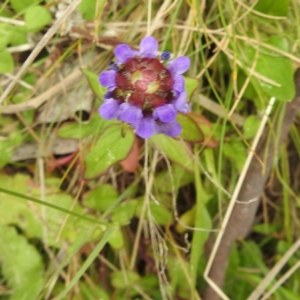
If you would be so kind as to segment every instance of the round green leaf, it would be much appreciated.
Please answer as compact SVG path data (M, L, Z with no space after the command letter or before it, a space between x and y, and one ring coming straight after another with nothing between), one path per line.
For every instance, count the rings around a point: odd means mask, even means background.
M112 185L108 184L103 184L88 192L84 195L84 201L85 205L91 208L96 209L102 212L105 212L111 205L117 201L118 197L118 192L114 189Z
M111 214L111 221L114 222L118 223L121 226L128 225L133 217L136 210L137 204L138 204L136 200L128 200L130 201L123 202L119 205L114 208Z
M122 233L120 229L119 227L119 229L114 231L112 235L110 237L108 241L108 242L112 248L117 249L121 249L123 247L124 243L124 241Z
M37 0L10 0L11 5L13 9L17 12L21 12L25 10L30 6L34 4L40 2Z
M253 116L248 116L243 125L244 137L246 139L248 139L254 137L258 130L259 126L261 122L257 116L251 115Z
M41 29L48 24L49 24L52 19L52 17L50 13L47 9L43 7L38 5L39 6L34 6L27 9L25 13L25 21L27 29L30 32L37 32Z
M89 20L94 20L95 16L95 12L97 7L96 4L96 0L82 0L82 1L78 7L79 11L82 13L84 19Z
M111 284L116 288L120 289L125 288L132 285L136 283L140 280L140 276L136 273L132 271L128 271L124 272L123 271L119 271L114 273L111 275Z
M274 97L280 101L289 101L293 98L295 94L294 77L294 71L292 63L290 59L272 51L268 50L269 52L267 55L264 50L259 52L255 69L256 72L273 81L276 82L277 85L270 84L262 79L259 80L259 84L263 92L270 97ZM256 50L250 47L244 49L244 53L246 54L248 66L250 67L256 56ZM283 51L284 45L284 39L279 37L269 39L268 44ZM252 75L251 80L256 80Z
M92 144L85 158L85 163L86 167L84 175L86 179L91 179L96 177L100 175L106 171L110 167L115 163L122 160L126 158L130 151L133 145L134 139L134 134L132 130L128 129L124 132L124 136L122 136L122 124L115 124L108 127L94 144Z

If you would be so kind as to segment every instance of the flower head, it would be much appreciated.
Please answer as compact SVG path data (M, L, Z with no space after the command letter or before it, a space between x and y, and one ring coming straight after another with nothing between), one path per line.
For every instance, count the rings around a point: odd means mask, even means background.
M136 130L136 134L142 138L149 138L155 133L163 133L172 137L179 135L181 131L181 126L176 120L176 116L178 112L186 113L190 110L185 89L184 79L181 74L189 70L190 62L189 58L182 56L170 61L170 53L164 51L159 59L158 53L158 43L154 37L149 36L142 39L139 51L135 51L125 44L118 45L115 49L116 63L112 62L109 65L109 70L103 71L99 77L100 84L108 89L104 97L104 102L99 109L99 113L103 118L108 119L116 118L131 125Z

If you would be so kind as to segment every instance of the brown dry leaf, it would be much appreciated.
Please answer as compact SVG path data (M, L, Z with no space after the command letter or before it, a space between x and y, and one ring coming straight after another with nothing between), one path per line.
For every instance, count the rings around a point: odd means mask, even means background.
M140 150L139 141L137 137L135 135L135 139L131 150L127 158L120 162L121 165L126 172L135 172L137 169L139 165L139 156Z

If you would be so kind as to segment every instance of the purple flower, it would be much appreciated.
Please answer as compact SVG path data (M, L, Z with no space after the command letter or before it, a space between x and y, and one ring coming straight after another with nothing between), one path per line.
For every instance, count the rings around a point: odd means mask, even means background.
M190 65L189 58L182 56L170 61L170 53L164 52L159 58L158 51L158 42L154 37L149 36L142 39L139 51L135 51L125 44L118 45L115 49L116 64L113 62L109 64L109 70L102 72L99 77L99 81L102 86L107 87L107 93L105 94L104 101L99 110L101 117L108 119L116 118L131 125L135 129L138 136L145 139L150 137L156 133L163 133L169 136L174 137L180 134L181 130L180 124L175 120L178 112L187 113L190 109L185 88L184 79L181 74L187 71Z

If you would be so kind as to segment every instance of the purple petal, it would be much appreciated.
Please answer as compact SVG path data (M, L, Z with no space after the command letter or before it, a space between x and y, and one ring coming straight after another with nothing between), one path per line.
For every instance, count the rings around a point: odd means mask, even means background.
M185 114L186 113L190 111L191 109L189 104L187 103L185 103L185 104L181 109L180 111Z
M180 93L178 97L174 100L173 99L173 104L176 109L180 111L181 107L183 107L185 104L187 100L187 95L186 91L184 91Z
M177 112L173 105L171 104L166 104L156 108L153 114L153 117L163 122L173 122L177 114Z
M176 121L172 121L174 122L164 123L157 124L157 133L164 133L169 136L172 137L178 136L181 132L182 130L181 125Z
M186 113L191 110L190 109L189 105L187 101L187 96L186 91L181 92L179 95L172 103L177 111L179 111L183 113Z
M143 116L142 111L138 106L129 104L130 103L122 103L120 106L121 112L119 116L119 118L120 120L130 124L134 124L138 123Z
M153 118L147 117L143 117L137 125L136 128L136 134L140 137L144 139L150 138L155 132L155 122Z
M115 48L114 53L117 59L117 63L119 64L123 64L129 59L134 57L135 53L136 52L132 49L126 44L120 44Z
M181 56L171 61L167 64L167 68L169 69L172 74L181 74L185 72L189 69L190 65L190 60L188 57L184 56Z
M116 86L111 86L107 88L107 92L113 92L116 88Z
M109 92L105 93L103 97L105 98L103 99L109 99L113 97L112 92L111 91L107 91Z
M113 70L109 70L101 73L99 77L99 82L100 82L102 86L109 87L115 86L115 82L116 76L117 73Z
M157 56L158 48L158 44L157 40L153 37L151 36L149 36L142 39L140 45L140 52L139 52L141 57L153 58Z
M180 93L184 91L185 86L185 82L183 76L182 76L178 74L177 74L175 75L174 75L173 79L174 81L173 88L175 91Z
M100 116L105 119L109 120L113 119L117 117L119 113L119 105L118 101L115 100L111 98L112 99L108 99L100 106L99 111Z

